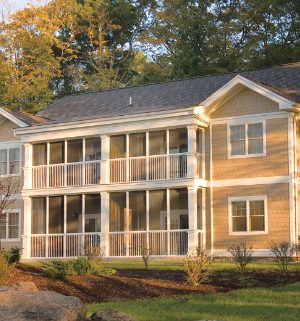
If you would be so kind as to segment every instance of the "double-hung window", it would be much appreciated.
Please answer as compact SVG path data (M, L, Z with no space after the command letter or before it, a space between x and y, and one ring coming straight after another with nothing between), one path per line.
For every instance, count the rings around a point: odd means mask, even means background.
M266 196L258 196L252 197L235 197L229 198L229 220L230 234L242 234L246 233L253 234L262 234L267 233L267 209Z
M264 139L265 126L263 122L258 122L258 123L231 125L229 127L229 156L232 157L256 156L265 155L265 137Z
M20 148L1 148L0 146L0 176L16 175L20 175L21 165L21 161L20 157L21 155Z
M19 239L19 227L20 211L18 210L11 210L0 214L0 239L3 240Z

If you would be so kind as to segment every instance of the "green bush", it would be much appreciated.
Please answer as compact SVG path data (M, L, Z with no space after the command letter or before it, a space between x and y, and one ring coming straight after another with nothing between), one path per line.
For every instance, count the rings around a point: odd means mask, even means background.
M74 269L74 265L71 259L66 261L64 260L50 260L52 261L42 262L42 263L45 274L53 278L58 278L63 279L69 276L75 275L77 273Z
M3 250L3 253L6 259L8 264L11 265L17 263L19 263L21 256L21 251L22 249L18 247L13 247L8 250Z
M74 271L76 272L76 275L85 275L90 273L91 269L91 260L90 260L86 258L82 257L83 258L78 258L73 260L72 262Z
M96 275L99 276L110 276L115 274L116 272L117 271L113 269L105 266L101 260L94 259L90 261L91 265L91 267L89 273L90 274Z
M292 262L293 257L294 253L295 255L296 249L295 245L291 243L286 241L283 241L278 243L272 242L271 249L270 247L271 252L275 255L276 261L281 272L286 272L288 269L289 264Z
M247 245L247 243L245 242L239 242L239 243L231 245L228 249L228 251L233 257L235 263L237 264L238 268L241 272L245 272L247 266L253 259L253 249L251 245Z
M8 264L7 260L4 254L5 253L0 253L0 285L6 284L5 283L12 269L12 266Z

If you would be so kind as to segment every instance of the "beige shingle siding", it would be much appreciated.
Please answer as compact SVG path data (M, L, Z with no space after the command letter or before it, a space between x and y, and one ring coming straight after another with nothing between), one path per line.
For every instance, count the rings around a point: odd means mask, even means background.
M14 135L14 129L18 127L17 125L8 120L5 120L0 126L0 142L15 141L17 141L16 137Z
M279 242L284 240L288 241L290 237L290 226L289 203L289 184L274 184L272 185L241 186L216 188L214 190L214 249L219 250L228 248L231 244L242 240L251 243L255 249L269 249L270 245L272 241ZM258 195L267 195L268 223L268 234L260 235L256 234L239 236L235 235L229 235L229 228L228 224L229 220L228 205L228 197L245 196L256 196Z
M275 176L284 176L288 175L288 118L279 118L266 120L266 156L236 158L228 159L228 153L227 130L227 124L223 124L213 125L212 143L213 155L213 180L244 178L264 177Z
M239 93L221 106L214 112L210 115L212 119L217 118L231 117L235 117L247 115L267 113L278 112L279 108L278 104L271 100L247 88L248 89L244 89Z

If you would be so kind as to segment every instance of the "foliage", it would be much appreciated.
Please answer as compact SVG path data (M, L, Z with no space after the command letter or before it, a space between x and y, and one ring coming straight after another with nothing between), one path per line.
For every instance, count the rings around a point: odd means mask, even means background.
M239 242L241 243L233 244L228 248L228 252L232 255L234 260L238 267L241 272L245 271L247 266L253 259L253 249L251 245L248 246L246 242Z
M5 284L6 281L13 267L13 266L8 264L7 259L4 254L0 252L0 285Z
M286 272L288 269L289 264L292 262L292 258L295 253L296 248L294 244L291 243L286 241L283 241L278 243L272 242L272 244L270 249L271 251L274 255L276 259L276 261L281 272Z
M16 246L6 250L2 250L2 252L4 255L6 259L8 264L11 265L19 262L21 258L21 253L22 249Z
M74 268L72 260L50 260L52 261L42 262L42 263L44 271L45 274L50 277L55 278L65 279L66 277L71 276L76 274L76 272Z
M91 260L95 259L102 260L104 254L103 251L102 247L100 245L96 245L90 246L92 245L86 245L88 246L84 246L82 250L81 256L85 257L89 260Z
M150 249L146 247L142 248L142 257L144 264L146 270L148 270L149 266L149 263L151 255L151 249Z
M81 258L74 259L71 263L72 263L74 271L76 272L76 275L85 275L89 273L91 269L91 261L86 258L81 257Z
M200 250L202 249L197 248L194 254L187 254L184 260L184 269L186 276L186 280L189 285L196 286L200 285L202 283L207 281L211 272L212 266L212 260L207 254L206 256L205 250Z
M116 270L112 268L109 267L100 260L98 259L94 259L90 261L91 265L89 273L94 275L101 276L105 277L113 275L116 273Z

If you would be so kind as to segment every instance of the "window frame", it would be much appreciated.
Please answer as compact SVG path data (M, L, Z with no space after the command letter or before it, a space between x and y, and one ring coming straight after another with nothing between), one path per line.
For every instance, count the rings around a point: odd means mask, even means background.
M268 234L268 216L267 199L267 195L258 195L256 196L249 196L229 197L228 200L228 217L229 235L263 235ZM264 231L250 231L250 202L253 201L264 201ZM233 219L232 212L232 203L234 202L246 202L246 225L247 231L233 231L233 227L232 220Z
M228 122L227 125L227 143L228 159L241 158L255 157L259 157L266 156L266 120L254 120L252 121L236 121ZM248 146L249 146L248 125L257 124L259 123L263 124L262 125L263 134L262 139L263 137L263 153L249 154L249 150ZM245 127L245 154L241 155L232 155L230 134L230 127L235 126L240 126L242 125L246 126Z
M13 242L20 241L21 239L21 209L8 209L3 211L3 215L4 213L6 217L5 219L6 237L6 238L1 238L1 242ZM8 238L7 235L8 237L9 225L9 221L8 217L10 213L18 213L18 238Z
M0 174L0 177L8 177L21 176L22 168L22 146L20 142L16 142L12 141L13 142L8 142L0 143L0 150L6 150L6 174ZM10 153L9 151L14 149L18 149L19 151L19 167L17 172L15 173L10 173Z

